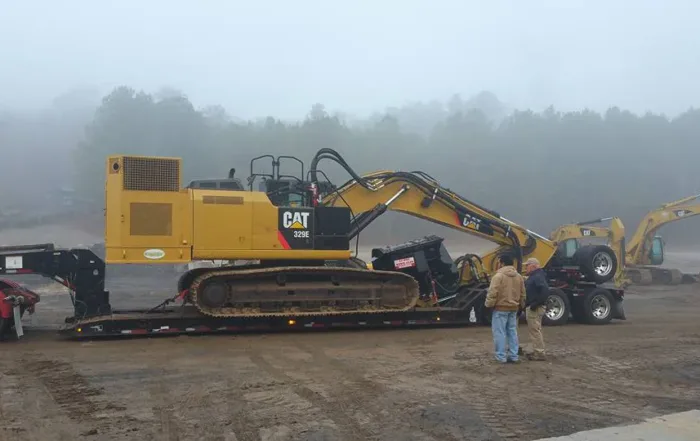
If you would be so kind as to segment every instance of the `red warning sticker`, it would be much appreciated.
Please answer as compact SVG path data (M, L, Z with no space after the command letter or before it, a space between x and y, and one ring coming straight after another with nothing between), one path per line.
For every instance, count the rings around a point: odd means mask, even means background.
M409 258L398 259L394 261L394 265L395 269L401 269L406 268L415 267L416 265L414 257L407 257Z

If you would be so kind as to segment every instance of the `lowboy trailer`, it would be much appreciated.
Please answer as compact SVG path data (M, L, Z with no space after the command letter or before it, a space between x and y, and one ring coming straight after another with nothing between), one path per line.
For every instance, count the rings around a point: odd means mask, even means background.
M65 325L58 333L76 339L122 336L233 333L252 331L275 331L454 326L465 326L471 324L489 324L489 315L483 305L487 285L452 293L438 292L426 276L437 277L444 283L452 276L457 277L456 269L439 236L431 236L404 244L372 250L376 265L409 259L418 264L404 270L418 280L426 297L437 296L439 307L417 306L408 310L394 312L312 315L302 315L246 317L212 317L204 315L188 304L186 292L177 294L151 309L129 310L113 310L109 301L109 292L105 290L106 264L90 249L60 249L51 244L44 244L13 247L0 247L0 274L12 275L35 274L44 276L58 282L69 289L74 307L73 316L66 318ZM584 283L577 283L561 288L552 287L550 299L553 303L549 306L557 315L544 318L545 325L563 325L572 316L577 320L592 324L604 324L613 319L625 320L622 290ZM11 323L6 322L4 334L15 328L19 337L22 333L21 324L12 319ZM607 301L609 307L602 317L595 307L602 300ZM573 275L550 274L551 283ZM37 299L29 295L24 306L33 308Z

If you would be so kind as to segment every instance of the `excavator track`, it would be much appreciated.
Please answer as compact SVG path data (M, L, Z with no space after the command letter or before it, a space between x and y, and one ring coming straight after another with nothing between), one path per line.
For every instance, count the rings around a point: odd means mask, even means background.
M225 318L327 315L342 315L395 312L408 310L415 307L420 295L418 282L411 276L397 272L322 266L295 267L249 268L239 269L222 268L210 270L196 276L188 288L189 299L201 313L208 316Z

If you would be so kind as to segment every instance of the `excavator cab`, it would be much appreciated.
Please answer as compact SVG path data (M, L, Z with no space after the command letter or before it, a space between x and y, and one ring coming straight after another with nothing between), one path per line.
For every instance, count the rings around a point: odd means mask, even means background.
M301 207L310 206L310 197L308 187L308 182L304 182L304 165L302 160L292 156L279 156L275 158L273 155L262 155L252 159L250 163L250 174L248 178L248 185L250 190L253 191L253 185L256 179L260 178L259 184L257 190L266 193L275 206L294 207ZM292 175L281 174L280 169L282 160L292 161L297 162L300 166L300 173L298 176ZM259 173L254 171L255 163L266 158L271 160L271 173Z
M662 236L655 236L652 240L651 246L649 252L649 260L651 265L661 265L664 261L664 246L665 246Z
M561 255L566 258L572 258L576 252L580 247L579 239L575 238L570 238L563 241L558 245L558 250Z

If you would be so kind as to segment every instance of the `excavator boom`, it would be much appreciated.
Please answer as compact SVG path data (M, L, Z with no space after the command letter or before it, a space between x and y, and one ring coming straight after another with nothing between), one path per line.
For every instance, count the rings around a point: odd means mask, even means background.
M690 202L700 199L700 194L691 196L672 202L664 204L646 214L639 224L632 237L627 244L627 260L629 264L636 265L646 265L655 264L650 253L655 250L649 249L654 245L653 240L658 229L669 223L695 216L700 214L700 202L694 203Z
M383 170L360 176L352 170L338 153L330 149L321 149L312 162L310 172L312 183L316 182L317 166L321 159L328 159L338 163L351 175L352 179L337 188L332 188L319 198L317 204L328 207L348 207L353 214L353 225L351 229L351 238L384 212L390 210L403 213L451 228L496 243L496 248L480 256L473 255L460 261L462 265L470 265L470 271L461 271L462 283L485 281L498 269L500 256L507 253L515 258L519 271L522 271L522 264L527 258L535 257L544 268L556 266L583 269L584 279L601 284L613 277L615 270L613 266L608 273L602 274L594 268L596 259L600 256L614 254L608 249L587 247L571 259L557 259L556 243L472 201L441 185L427 173L416 171L408 172Z
M362 176L360 181L353 179L326 195L322 202L323 206L349 207L356 218L350 235L355 235L381 214L388 210L404 213L490 241L498 245L498 253L488 254L490 260L482 262L488 273L495 269L497 254L508 252L512 254L519 265L530 257L536 257L544 267L550 261L556 250L553 242L471 201L444 187L423 173L409 172L379 171Z

